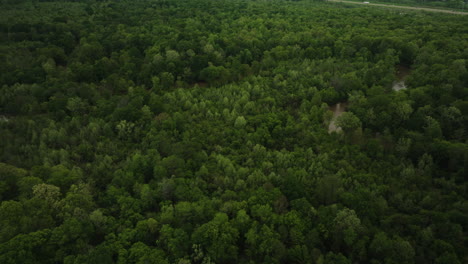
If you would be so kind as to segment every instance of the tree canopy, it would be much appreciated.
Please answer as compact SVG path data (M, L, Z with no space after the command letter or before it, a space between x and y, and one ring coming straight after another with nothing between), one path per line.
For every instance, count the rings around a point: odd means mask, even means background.
M0 263L388 263L468 263L468 69L468 20L464 16L350 6L318 1L179 0L103 1L92 0L68 1L3 1L0 17ZM338 117L329 110L338 103L346 107ZM406 89L392 90L394 82L404 82ZM342 131L327 131L334 119Z

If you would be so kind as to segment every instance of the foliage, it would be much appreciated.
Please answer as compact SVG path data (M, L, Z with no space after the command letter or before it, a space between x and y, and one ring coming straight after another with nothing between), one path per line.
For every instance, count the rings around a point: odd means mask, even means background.
M467 195L468 155L467 135L468 127L468 21L460 16L337 5L319 1L176 0L106 1L2 1L0 13L0 212L0 263L422 263L466 263L468 259L468 199ZM339 103L347 108L336 121L342 132L328 133L328 124L334 117L330 106ZM407 90L392 91L392 83L403 79ZM400 69L407 69L407 76L401 77Z

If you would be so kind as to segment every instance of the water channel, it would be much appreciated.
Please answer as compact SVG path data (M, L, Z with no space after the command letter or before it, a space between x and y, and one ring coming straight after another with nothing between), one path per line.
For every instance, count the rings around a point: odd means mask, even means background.
M392 88L394 91L398 91L407 89L407 88L405 84L406 77L409 75L411 70L406 66L402 65L398 65L397 68L397 75L396 73L397 80L393 82L392 87Z
M329 110L333 112L333 116L330 122L328 127L328 131L329 133L334 132L338 132L342 131L341 127L337 126L336 123L337 118L342 115L345 111L348 105L348 102L344 101L346 102L341 102L330 106ZM410 74L411 71L409 67L402 65L398 65L397 67L397 71L396 76L397 80L393 82L392 87L393 91L398 91L407 89L406 85L405 84L406 77Z
M328 129L329 133L334 132L339 132L342 130L341 127L337 126L336 123L337 118L342 115L345 111L348 103L346 102L340 102L330 107L329 110L333 112L333 116L328 127Z

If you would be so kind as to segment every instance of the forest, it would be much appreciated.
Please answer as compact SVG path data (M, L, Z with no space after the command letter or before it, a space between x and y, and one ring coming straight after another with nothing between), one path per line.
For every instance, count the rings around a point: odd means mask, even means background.
M113 263L158 264L260 263L375 264L468 264L468 20L465 16L362 7L310 1L199 0L17 1L1 0L0 15L0 263L101 264Z
M371 0L365 2L373 3L382 3L395 5L412 6L419 6L424 7L449 9L468 12L468 0ZM344 1L364 2L360 0L346 0ZM323 1L321 0L308 0L311 1ZM322 0L327 1L329 0ZM295 0L290 0L293 1Z
M388 3L401 4L415 6L425 6L437 8L448 8L455 9L463 11L468 11L468 1L466 0L377 0L377 2L384 2Z

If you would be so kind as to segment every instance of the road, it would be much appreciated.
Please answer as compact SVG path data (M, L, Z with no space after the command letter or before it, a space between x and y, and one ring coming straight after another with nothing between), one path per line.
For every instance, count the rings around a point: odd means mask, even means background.
M329 2L336 2L349 4L353 4L371 6L385 7L392 8L404 9L417 10L432 12L444 13L462 15L468 15L468 12L450 11L452 10L437 9L420 7L400 6L395 5L379 4L367 3L338 0L326 0Z

